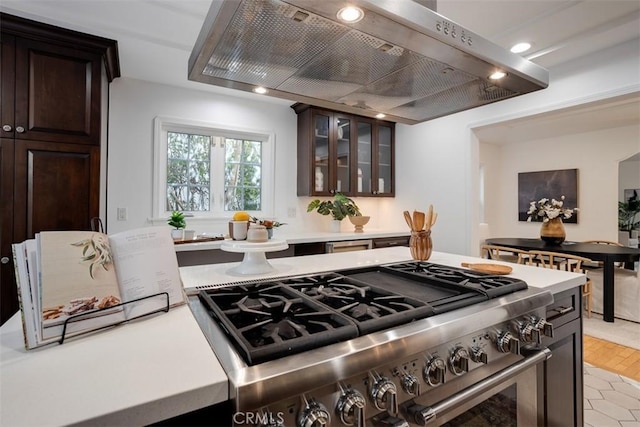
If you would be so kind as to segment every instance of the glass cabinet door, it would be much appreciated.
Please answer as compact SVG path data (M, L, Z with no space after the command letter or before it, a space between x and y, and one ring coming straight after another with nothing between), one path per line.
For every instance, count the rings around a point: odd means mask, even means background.
M313 149L313 172L315 177L313 193L329 193L330 190L329 185L330 172L329 168L330 162L330 151L329 147L330 115L314 114L313 119L314 133L313 138L314 142Z
M380 124L378 126L378 157L377 155L378 182L373 184L377 185L376 194L392 193L392 136L393 132L391 126Z
M372 194L372 157L373 153L372 146L372 124L368 122L358 121L357 126L357 185L356 192L359 194Z
M336 119L336 129L335 133L336 141L336 181L332 193L338 192L347 193L351 193L351 119L338 116Z

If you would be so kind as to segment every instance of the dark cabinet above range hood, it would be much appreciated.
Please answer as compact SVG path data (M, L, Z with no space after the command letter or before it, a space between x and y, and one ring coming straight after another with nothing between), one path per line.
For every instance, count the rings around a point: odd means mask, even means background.
M364 17L356 23L347 24L339 21L335 14L347 3L342 0L223 0L214 0L189 61L189 80L252 92L258 85L268 90L267 95L371 117L379 113L385 114L385 120L414 124L545 88L548 84L548 71L541 67L496 45L416 2L409 0L358 0L348 2L364 10ZM499 81L490 80L489 76L499 70L507 74Z

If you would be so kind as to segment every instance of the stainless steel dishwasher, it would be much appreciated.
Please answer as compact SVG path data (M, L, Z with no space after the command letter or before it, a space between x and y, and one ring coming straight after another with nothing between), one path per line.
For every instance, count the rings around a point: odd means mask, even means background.
M331 253L356 251L372 249L373 243L371 239L366 240L346 241L326 242L326 252Z

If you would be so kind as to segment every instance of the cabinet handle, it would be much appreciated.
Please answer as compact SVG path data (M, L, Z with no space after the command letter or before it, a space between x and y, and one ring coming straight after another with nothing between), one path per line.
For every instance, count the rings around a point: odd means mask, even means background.
M16 128L16 132L20 133L24 133L25 132L25 128L21 126L17 126Z
M5 256L0 259L0 262L3 264L8 264L10 260L8 259L10 258Z
M554 309L558 314L562 315L570 312L573 311L573 306L569 306L571 307L559 307Z
M11 132L12 130L12 126L7 124L5 124L6 125L3 125L2 129L4 130L2 131Z

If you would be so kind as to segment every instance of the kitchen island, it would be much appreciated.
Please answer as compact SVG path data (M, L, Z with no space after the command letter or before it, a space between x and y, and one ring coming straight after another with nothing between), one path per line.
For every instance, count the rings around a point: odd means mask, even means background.
M24 350L19 313L9 320L0 330L0 424L9 426L64 425L77 423L111 425L137 425L153 423L225 401L229 399L228 379L187 306L182 306L169 312L80 338L69 340L62 345L53 345L28 352ZM241 277L227 273L236 263L183 267L181 273L187 294L194 294L200 287L283 276L288 276L397 262L410 259L409 250L406 246L357 252L274 259L270 261L275 269L271 273L257 276ZM554 294L573 289L584 283L584 276L521 265L513 265L512 276L524 279L530 287L543 288ZM434 252L429 262L458 266L463 262L488 262L471 257Z

